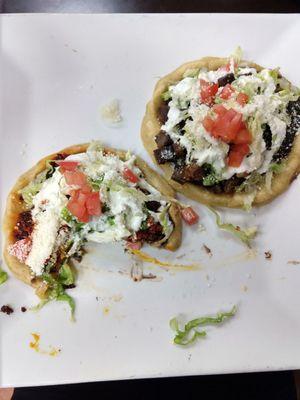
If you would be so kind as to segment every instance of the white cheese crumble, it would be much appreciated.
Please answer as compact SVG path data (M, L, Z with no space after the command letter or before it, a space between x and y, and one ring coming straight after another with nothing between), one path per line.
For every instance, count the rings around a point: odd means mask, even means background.
M120 108L120 103L118 99L113 99L112 101L105 105L101 107L101 111L100 109L101 116L106 122L115 124L120 123L123 119Z
M52 177L45 181L39 193L33 197L33 205L32 216L34 224L34 229L32 235L32 248L26 260L26 263L36 275L41 275L46 261L51 255L55 245L59 227L61 222L60 213L62 209L67 203L67 199L62 190L65 186L65 180L58 170L56 170Z

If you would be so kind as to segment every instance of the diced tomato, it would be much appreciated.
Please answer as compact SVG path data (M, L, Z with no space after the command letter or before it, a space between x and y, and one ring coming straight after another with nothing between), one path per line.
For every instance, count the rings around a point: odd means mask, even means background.
M249 129L245 128L241 130L240 130L237 135L234 141L235 144L249 144L252 142L252 138L251 133L247 130Z
M142 242L138 241L139 242L133 242L127 241L126 244L126 248L130 249L131 250L140 250L142 246Z
M63 174L66 171L75 171L75 170L79 164L79 162L75 161L68 161L62 160L60 161L56 161L56 165L57 163L60 167L60 170Z
M100 216L101 214L101 204L99 194L99 192L91 192L93 193L89 193L86 198L86 206L88 214L91 215Z
M230 98L235 91L233 87L229 84L226 84L222 90L220 94L220 96L221 98L226 100Z
M201 90L200 93L200 98L201 102L205 104L210 105L212 104L215 96L218 90L218 84L216 83L212 83L212 84L202 79L200 79Z
M215 104L213 107L213 111L218 115L221 116L225 114L226 114L227 110L223 105L219 104Z
M239 93L237 96L236 101L242 106L243 106L248 102L249 98L247 94L243 93Z
M245 129L245 125L242 119L242 114L238 112L233 109L227 109L220 105L216 105L213 107L213 111L216 112L217 116L215 120L213 120L208 116L204 118L203 123L204 128L213 136L221 139L227 143L235 143L235 139L237 135L240 130Z
M192 207L186 207L181 210L181 214L183 219L188 225L192 225L198 222L199 218L199 216L194 210Z
M234 140L235 137L237 133L236 128L237 121L240 117L241 118L241 114L237 113L234 109L228 109L225 115L219 116L218 116L215 122L214 130L213 131L213 135L220 138L224 141L228 143ZM240 116L239 118L238 116L239 114Z
M211 133L212 132L213 132L215 121L211 118L208 116L206 116L203 121L203 125L206 130L207 131Z
M232 146L232 150L235 151L236 151L244 155L244 156L248 154L250 149L248 144L233 144Z
M240 129L243 127L242 114L238 113L236 113L236 115L231 119L230 124L228 128L228 135L231 137L235 138Z
M70 212L73 215L81 222L88 222L89 218L88 217L87 211L85 205L86 204L81 204L76 200L78 199L71 198L68 203L67 206L67 208Z
M228 156L228 158L227 162L229 166L234 167L239 167L241 164L244 158L249 152L249 145L247 144L235 144L231 146Z
M123 177L130 182L135 183L137 183L139 180L139 178L135 175L133 171L127 167L125 167L123 171Z
M91 190L89 185L88 184L86 176L83 172L79 171L71 171L67 170L64 172L64 176L67 184L70 185L74 185L79 187L85 192L90 192Z

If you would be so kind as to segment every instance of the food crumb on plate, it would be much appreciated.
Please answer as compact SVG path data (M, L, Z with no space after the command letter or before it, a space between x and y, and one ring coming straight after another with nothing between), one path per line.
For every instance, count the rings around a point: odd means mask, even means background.
M27 311L27 308L23 306L21 308L21 312L23 312L23 313Z
M7 305L3 305L0 310L1 312L6 314L9 315L13 313L14 311L14 310L11 306Z
M209 257L212 257L212 251L207 245L203 244L202 249L203 247L203 250L207 253Z
M107 306L103 308L103 313L104 315L108 315L110 311L110 308Z
M247 292L248 290L248 286L244 285L243 286L242 284L241 289L243 292Z
M265 258L266 259L271 260L272 259L272 255L271 251L266 251L264 252Z
M123 119L120 108L120 103L118 99L114 99L102 107L101 107L100 111L102 119L107 122L110 123L116 124L120 123Z
M206 231L206 229L204 225L200 223L199 223L197 228L198 232L202 232Z
M286 263L288 264L295 265L300 265L300 261L298 260L290 260Z

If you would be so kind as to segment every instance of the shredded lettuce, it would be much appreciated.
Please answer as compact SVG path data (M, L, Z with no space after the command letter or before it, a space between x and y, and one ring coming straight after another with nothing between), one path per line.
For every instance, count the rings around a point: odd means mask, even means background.
M292 88L287 88L282 90L277 93L280 97L280 100L285 102L287 103L291 101L295 101L298 100L300 93L299 89L295 88L291 89Z
M175 317L170 320L169 324L172 330L175 331L175 336L173 340L175 344L184 346L189 345L196 341L197 338L204 337L206 336L206 331L198 331L197 327L224 323L225 320L230 318L234 316L237 310L237 306L233 306L231 310L227 312L221 312L214 316L200 317L192 320L185 324L184 329L180 331L178 319Z
M59 271L58 279L60 283L66 286L68 286L74 284L75 280L75 277L73 272L70 266L66 263L62 265Z
M171 99L171 94L169 90L166 91L161 94L161 98L165 101L169 101L167 100Z
M89 179L89 183L90 183L93 189L93 190L98 191L100 190L101 186L102 183L104 179L104 175L103 175L97 179Z
M251 174L236 190L237 192L241 192L250 193L260 188L265 182L265 176L262 175L255 171L251 173Z
M0 268L0 285L7 281L8 277L8 276L7 272L6 272Z
M162 211L159 215L159 221L163 228L163 232L166 237L170 234L173 228L170 222L168 211L169 211L170 205L167 205Z
M107 219L107 221L110 226L114 226L115 224L115 216L108 216Z
M92 141L91 141L87 149L87 153L92 152L102 152L103 150L103 146L100 141L94 140Z
M243 51L241 47L239 45L230 56L230 58L233 58L236 63L239 64L242 60L243 55Z
M63 220L69 223L73 220L73 216L65 206L61 211L60 215Z
M282 172L284 165L283 163L274 163L276 162L269 164L269 171L274 172L272 173L278 174Z
M27 185L18 192L22 197L24 201L29 208L32 206L33 202L33 198L41 189L42 185L44 181L52 176L55 170L55 167L50 163L55 160L47 160L46 163L46 169L36 176L34 180Z
M199 68L190 68L186 70L183 75L183 78L190 77L192 77L193 78L198 76L199 72Z
M45 273L40 277L48 284L47 297L39 302L35 307L30 308L35 311L40 310L44 305L53 300L59 301L63 301L67 302L70 307L71 311L71 320L74 320L75 307L75 303L72 297L67 294L59 277L56 280L50 273Z
M60 215L62 219L68 223L75 231L76 232L80 231L85 225L85 223L78 222L78 221L69 211L65 206L61 211Z
M249 247L250 247L251 241L253 240L257 233L257 227L251 227L246 229L242 229L238 226L236 226L230 223L223 223L220 216L213 208L209 207L208 207L213 214L215 215L216 221L217 226L221 229L230 232Z
M218 177L214 168L211 164L204 164L203 166L205 170L206 174L203 179L203 185L206 186L212 186L218 183L221 179Z
M31 207L33 203L33 198L40 190L42 186L42 183L37 183L31 182L31 183L19 191L19 195L20 193L22 197L28 207Z

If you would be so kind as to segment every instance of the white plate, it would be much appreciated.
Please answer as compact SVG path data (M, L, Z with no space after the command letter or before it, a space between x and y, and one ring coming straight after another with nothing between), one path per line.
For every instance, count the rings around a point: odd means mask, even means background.
M255 244L257 255L251 258L244 247L229 235L218 230L209 212L201 205L196 206L207 232L199 233L196 228L185 228L182 247L176 254L146 249L161 259L175 260L178 255L186 254L181 263L200 262L203 268L198 271L165 271L156 266L150 269L162 280L134 283L127 274L119 274L118 270L129 271L131 261L116 248L91 248L80 270L77 288L73 292L77 302L76 323L70 322L67 307L60 303L51 303L38 313L20 313L20 307L34 304L36 299L31 289L12 278L0 288L0 305L10 303L16 310L11 316L0 314L1 334L0 384L20 386L117 379L300 368L299 334L300 330L300 266L287 264L288 260L299 259L299 180L288 191L270 205L246 215L240 212L227 212L228 217L244 224L259 223L260 233ZM150 161L140 141L139 130L146 103L158 78L186 61L208 55L226 56L239 44L245 49L245 57L268 67L282 66L282 72L296 84L300 85L298 40L300 33L300 19L298 15L205 15L5 15L1 17L2 31L2 65L1 194L3 207L7 192L19 175L44 155L67 146L94 138L113 146L129 148ZM172 344L172 334L168 325L169 318L183 312L187 319L229 308L234 304L240 305L236 317L221 327L208 327L208 337L189 348L178 348ZM124 121L120 128L109 128L101 121L99 107L115 97L121 100ZM62 351L55 357L37 353L29 347L32 331L41 334L41 348L59 347ZM204 243L214 251L211 258L201 249ZM270 262L263 257L266 250L272 250L273 258Z

